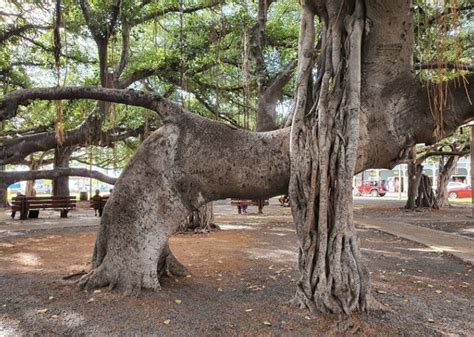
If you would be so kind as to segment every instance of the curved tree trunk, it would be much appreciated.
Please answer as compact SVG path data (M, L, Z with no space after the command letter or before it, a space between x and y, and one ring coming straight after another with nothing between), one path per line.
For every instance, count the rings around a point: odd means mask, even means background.
M365 21L364 1L356 0L352 3L343 1L308 1L302 1L303 10L299 46L299 57L295 111L293 119L291 142L291 171L290 190L291 206L299 240L299 268L301 274L294 301L296 305L315 311L348 314L355 309L367 310L369 291L368 273L362 263L359 245L353 222L352 197L351 187L357 158L360 119L361 61L362 39ZM315 34L314 29L314 17L317 13L321 20L321 51L317 78L313 86L311 77Z
M115 184L114 191L105 207L93 255L92 270L79 281L80 286L89 288L109 285L123 290L128 293L138 293L142 288L159 289L159 276L165 274L183 274L183 268L169 251L168 240L176 231L189 213L210 201L229 197L244 198L263 198L281 193L287 189L289 168L288 133L284 130L257 134L238 129L233 129L223 124L206 120L183 112L176 124L165 123L161 128L146 139ZM220 139L220 147L215 147L214 139ZM247 147L242 152L242 144Z

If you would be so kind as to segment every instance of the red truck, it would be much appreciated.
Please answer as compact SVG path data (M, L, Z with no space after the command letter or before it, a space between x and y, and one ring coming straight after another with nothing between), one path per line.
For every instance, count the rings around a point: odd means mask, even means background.
M366 181L361 184L361 185L357 186L357 188L358 192L362 195L367 195L367 194L372 196L377 197L377 196L382 197L386 194L387 190L385 186L385 181Z

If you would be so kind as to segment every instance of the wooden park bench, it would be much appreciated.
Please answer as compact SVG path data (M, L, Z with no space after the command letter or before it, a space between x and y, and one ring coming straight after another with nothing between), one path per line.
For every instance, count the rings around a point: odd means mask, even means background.
M240 207L245 205L250 206L257 206L258 208L258 213L260 214L264 213L262 211L264 206L268 206L269 205L269 201L268 200L258 199L253 200L249 199L231 199L231 205L234 206Z
M68 212L76 206L76 197L47 196L41 197L32 197L18 196L13 198L12 203L12 211L20 213L20 219L25 221L28 217L33 218L38 216L40 210L44 210L48 209L60 211L60 218L67 218Z

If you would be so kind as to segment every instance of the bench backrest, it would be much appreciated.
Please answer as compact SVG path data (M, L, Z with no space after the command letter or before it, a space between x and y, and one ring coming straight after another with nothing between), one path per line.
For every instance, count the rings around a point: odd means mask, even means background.
M231 199L231 205L234 206L248 205L253 206L259 206L261 201L261 204L263 206L268 206L269 204L269 203L268 199L259 201L261 200L255 199L257 200L245 199Z
M76 197L74 196L65 197L61 196L53 196L31 197L27 197L21 196L19 197L14 197L12 201L12 209L15 211L25 211L31 209L43 209L47 208L56 209L73 209L76 205Z

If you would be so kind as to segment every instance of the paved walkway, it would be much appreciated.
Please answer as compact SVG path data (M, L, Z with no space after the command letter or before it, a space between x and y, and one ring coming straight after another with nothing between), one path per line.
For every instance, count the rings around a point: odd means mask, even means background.
M436 251L441 251L449 253L459 258L463 261L474 265L474 240L455 234L448 233L443 231L426 228L421 226L413 225L402 222L388 220L384 218L372 218L360 217L355 219L355 223L362 227L371 228L379 230L402 238L422 244Z

